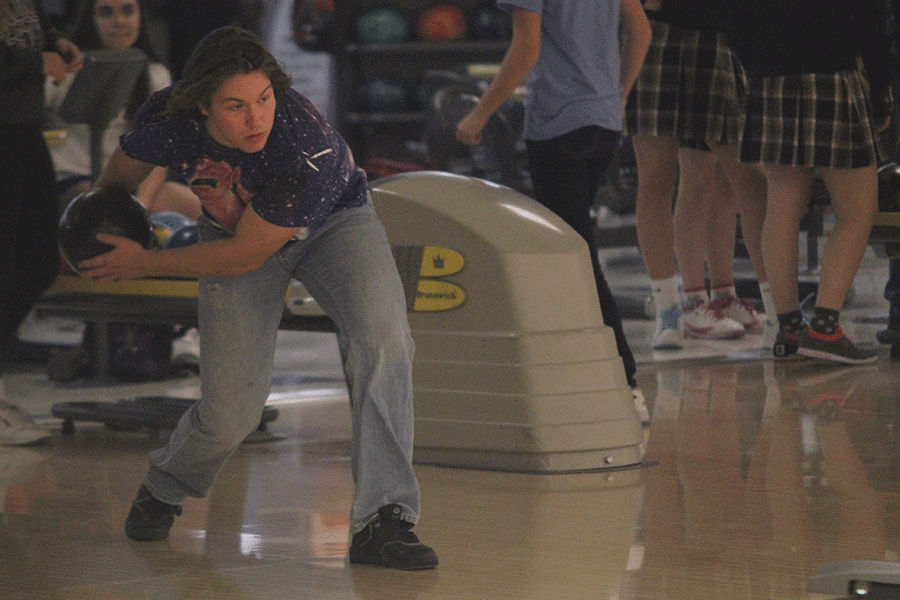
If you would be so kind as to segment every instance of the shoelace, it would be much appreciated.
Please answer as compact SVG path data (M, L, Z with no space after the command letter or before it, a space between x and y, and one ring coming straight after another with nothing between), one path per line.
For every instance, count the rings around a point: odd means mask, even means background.
M416 535L410 529L414 526L410 523L403 522L405 523L401 523L399 530L399 539L405 543L412 544L416 544L421 543Z

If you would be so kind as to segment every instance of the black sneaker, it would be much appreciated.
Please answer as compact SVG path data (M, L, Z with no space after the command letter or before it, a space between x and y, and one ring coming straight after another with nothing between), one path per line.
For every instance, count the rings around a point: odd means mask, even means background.
M797 352L804 356L834 361L849 364L861 364L875 362L877 358L877 350L863 349L857 347L843 332L839 325L834 334L821 334L808 329L801 334Z
M776 334L773 349L773 358L777 361L787 361L803 359L804 357L798 354L799 343L802 332L789 332L779 329Z
M438 565L438 559L433 549L421 543L412 531L413 524L405 521L401 520L401 507L395 503L379 508L378 516L361 531L353 535L349 551L349 563L368 564L403 570L431 569Z
M127 536L134 541L157 541L167 538L175 516L183 513L180 505L172 505L158 500L152 496L147 488L142 485L139 490L126 520L125 529Z
M877 332L876 334L876 338L879 343L886 345L891 345L900 344L900 328L897 328L889 326L888 328Z

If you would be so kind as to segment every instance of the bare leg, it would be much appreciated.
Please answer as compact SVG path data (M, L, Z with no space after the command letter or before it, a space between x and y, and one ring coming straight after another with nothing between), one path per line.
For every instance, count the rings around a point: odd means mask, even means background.
M767 164L762 166L767 181L768 199L762 234L762 253L777 312L781 314L799 310L798 285L798 263L799 259L798 238L801 219L806 212L811 192L812 170L807 168Z
M685 336L716 339L738 337L744 334L743 324L727 316L711 303L706 288L706 265L708 265L713 286L725 287L733 291L733 266L735 227L735 208L728 185L718 166L716 156L710 152L683 148L679 151L680 167L679 193L674 216L674 242L679 267L684 283L685 305L683 311L683 328Z
M717 196L720 191L716 171L716 158L712 153L683 148L679 152L680 175L677 200L673 219L674 247L685 290L705 289L705 283L707 251L709 246L711 225L717 220L710 216L719 209Z
M758 165L738 162L735 158L735 151L732 147L720 146L714 150L734 194L741 217L742 236L759 283L768 281L762 253L762 233L766 212L767 198L766 179Z
M673 138L634 136L633 141L638 171L638 186L636 206L636 215L638 239L644 262L650 279L657 280L669 278L675 276L675 258L673 240L672 209L678 169L678 141Z
M851 287L868 244L868 239L877 205L877 183L876 166L856 169L819 169L831 197L835 218L835 226L823 250L820 280L816 305L835 310L840 310Z
M877 360L877 350L859 348L852 343L840 327L840 310L856 274L866 248L874 214L877 210L877 182L876 166L852 169L825 168L820 170L831 197L836 219L835 226L827 242L823 253L822 268L816 305L808 328L800 334L797 351L800 355L851 364L869 363Z
M147 207L151 214L167 211L173 211L182 214L195 221L202 213L199 198L186 186L175 182L167 181L161 188L153 200L152 204Z
M716 165L714 182L710 189L713 194L707 231L707 261L711 289L719 288L734 287L734 252L736 237L737 212L734 194L720 166Z
M668 350L680 349L684 344L681 329L681 300L675 264L672 211L678 171L678 142L675 138L634 136L633 141L638 171L638 187L636 211L638 240L650 282L651 292L656 311L656 325L651 342L653 349Z

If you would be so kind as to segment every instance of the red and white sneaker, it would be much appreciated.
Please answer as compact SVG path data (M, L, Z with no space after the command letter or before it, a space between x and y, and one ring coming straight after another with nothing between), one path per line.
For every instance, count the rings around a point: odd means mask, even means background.
M754 331L763 329L764 321L764 316L756 310L750 300L739 298L733 295L728 295L710 302L711 306L719 311L726 317L733 319L739 323L748 331Z
M743 325L737 321L724 315L718 308L711 303L699 298L683 305L682 328L684 337L703 339L729 339L743 336L745 329Z

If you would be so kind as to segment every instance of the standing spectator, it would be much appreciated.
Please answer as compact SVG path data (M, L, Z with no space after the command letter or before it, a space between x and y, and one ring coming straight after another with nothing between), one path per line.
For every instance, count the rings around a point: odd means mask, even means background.
M842 331L839 321L840 312L864 254L877 205L877 156L874 141L874 124L881 130L888 126L893 110L890 88L890 62L889 41L881 21L883 14L878 0L827 0L811 4L797 0L758 0L753 3L734 1L733 44L751 78L747 122L741 145L740 160L761 165L767 181L768 201L763 234L763 251L778 314L779 328L773 349L774 357L784 359L800 355L852 364L876 361L877 351L858 347ZM800 311L798 292L798 241L800 222L808 207L814 173L821 175L831 199L836 222L824 248L814 314L808 327ZM866 93L856 63L860 55L865 63L873 105Z
M601 177L611 163L622 125L624 102L640 69L650 38L649 25L638 0L603 2L576 0L558 3L547 0L499 0L498 6L512 12L513 37L497 75L472 111L457 126L457 139L466 144L477 144L488 120L522 82L527 84L524 134L535 199L559 216L584 238L589 248L604 322L613 329L628 381L633 390L636 406L645 422L649 417L635 379L636 364L624 332L617 306L599 263L594 222L590 215ZM624 49L620 51L619 32L620 21L624 31Z
M58 221L58 210L53 165L43 137L44 77L51 76L57 83L82 66L82 56L77 46L43 27L41 4L28 0L0 0L0 189L4 190L0 217L0 260L2 267L0 278L0 422L0 444L31 444L47 436L47 432L40 429L7 399L2 377L8 354L16 344L18 327L36 301L58 274L59 260L55 233Z
M654 32L651 48L626 108L625 129L632 137L638 169L637 220L638 238L650 282L656 313L656 327L650 344L656 349L677 349L683 347L685 337L720 339L742 336L746 330L760 328L761 318L748 300L737 298L734 281L735 198L740 207L742 232L759 281L765 306L769 297L760 244L765 202L765 185L761 175L752 167L739 165L727 150L737 145L742 120L741 91L744 75L724 37L725 13L721 2L706 0L650 0L645 5ZM684 283L683 298L676 271L676 256ZM708 266L711 290L707 291L704 265Z

